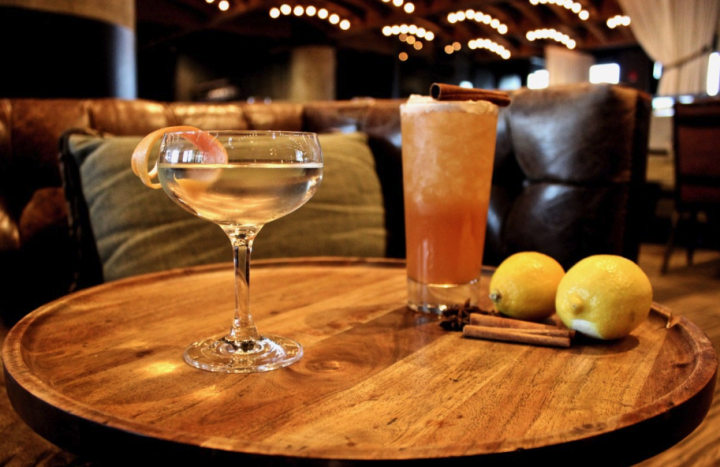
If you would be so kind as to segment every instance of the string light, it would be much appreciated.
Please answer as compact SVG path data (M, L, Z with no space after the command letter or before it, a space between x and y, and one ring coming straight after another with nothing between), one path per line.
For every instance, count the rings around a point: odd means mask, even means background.
M572 0L528 0L532 5L545 4L557 5L571 11L576 14L577 14L580 19L584 21L589 18L589 12L583 8L581 4Z
M401 42L404 42L416 50L420 50L424 48L424 43L420 39L431 41L434 39L434 33L418 26L413 24L404 24L400 25L387 25L382 28L382 33L387 37L396 35ZM403 51L399 56L399 60L403 61L407 60L407 54ZM406 57L404 60L402 56Z
M399 8L402 7L405 12L409 14L413 13L415 9L415 5L413 3L409 2L405 2L405 0L382 0L384 4L385 3L392 3L394 6Z
M471 20L488 25L499 32L501 35L507 33L508 29L507 25L506 25L490 15L484 13L480 11L475 11L471 9L466 10L461 10L453 13L449 13L447 17L448 22L453 24L467 20Z
M218 3L218 8L222 11L227 11L229 8L229 3L227 0L223 0Z
M612 29L618 26L630 26L631 20L629 16L617 15L607 20L607 26Z
M529 31L526 33L526 37L529 41L533 41L543 39L551 39L561 43L569 49L574 49L577 45L575 40L572 39L567 35L553 29L537 29L539 30Z
M489 39L484 38L472 39L474 40L469 41L468 46L471 49L485 49L490 51L498 55L507 60L511 57L511 53L503 46Z
M404 37L400 37L400 41L406 42L407 40L408 34L414 36L418 39L422 38L428 41L432 41L435 36L433 32L425 30L425 29L413 24L404 24L400 25L387 25L382 28L383 35L388 36L397 35L399 36L404 35Z
M332 24L337 26L343 30L347 30L351 28L351 23L348 19L344 19L335 13L330 13L326 8L318 8L312 5L307 6L297 5L292 7L288 4L283 4L278 8L274 7L269 10L269 16L274 19L278 19L281 15L288 16L292 14L298 17L305 15L311 17L317 16L318 18L323 20L327 19ZM225 2L228 0L221 0Z

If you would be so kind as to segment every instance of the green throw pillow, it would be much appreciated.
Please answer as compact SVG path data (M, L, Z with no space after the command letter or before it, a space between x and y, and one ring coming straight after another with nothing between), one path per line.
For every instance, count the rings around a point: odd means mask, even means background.
M163 191L148 188L131 172L130 155L142 137L101 137L75 134L68 137L67 148L79 168L80 186L103 271L104 281L179 267L232 261L231 243L219 226L195 217L174 203ZM258 235L253 248L253 259L266 258L312 256L344 256L383 257L386 250L386 237L382 192L373 157L367 143L367 136L361 133L319 135L324 159L323 179L314 197L297 211L267 224Z

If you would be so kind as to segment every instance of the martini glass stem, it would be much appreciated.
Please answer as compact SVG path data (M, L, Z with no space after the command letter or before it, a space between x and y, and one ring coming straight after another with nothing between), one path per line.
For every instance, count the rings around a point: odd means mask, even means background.
M236 302L234 319L231 330L226 339L238 349L244 351L251 351L261 337L257 330L250 312L250 261L253 242L259 230L255 228L226 228L226 233L231 241L234 253L235 291Z

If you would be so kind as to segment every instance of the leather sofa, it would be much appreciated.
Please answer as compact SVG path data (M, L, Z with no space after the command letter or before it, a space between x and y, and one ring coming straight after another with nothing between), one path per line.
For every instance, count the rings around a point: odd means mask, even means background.
M90 99L0 99L0 315L10 323L42 304L73 291L73 262L78 254L68 229L68 210L58 152L58 138L70 128L87 128L115 135L143 135L162 127L184 124L209 129L275 129L323 132L360 131L368 135L382 189L388 257L404 257L404 232L399 105L404 101L367 99L327 102L254 104L242 103L167 103L142 100ZM511 253L524 250L542 251L558 259L566 268L587 255L599 253L619 254L634 260L638 254L643 205L641 193L645 180L650 112L650 96L619 85L578 84L539 90L522 89L512 93L513 104L501 110L486 245L485 264L496 265Z

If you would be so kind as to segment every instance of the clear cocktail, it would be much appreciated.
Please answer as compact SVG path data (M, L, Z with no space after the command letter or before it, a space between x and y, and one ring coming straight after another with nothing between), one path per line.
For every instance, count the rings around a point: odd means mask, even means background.
M284 367L297 361L303 354L302 345L287 337L259 333L250 312L249 279L251 251L255 238L265 224L295 211L313 196L322 178L323 166L322 152L316 133L269 131L204 131L191 127L173 127L152 133L144 138L133 153L132 168L145 184L153 188L163 188L169 197L194 215L219 225L230 239L233 248L236 292L235 315L228 332L194 342L184 352L184 360L194 367L214 372L241 373L266 371ZM148 170L148 154L155 141L162 137L159 158L155 168ZM160 183L152 182L156 176Z
M486 101L441 102L418 96L414 96L401 107L408 287L408 305L415 310L438 313L450 306L463 304L468 300L477 305L479 294L479 280L481 272L495 148L498 110L496 105Z

